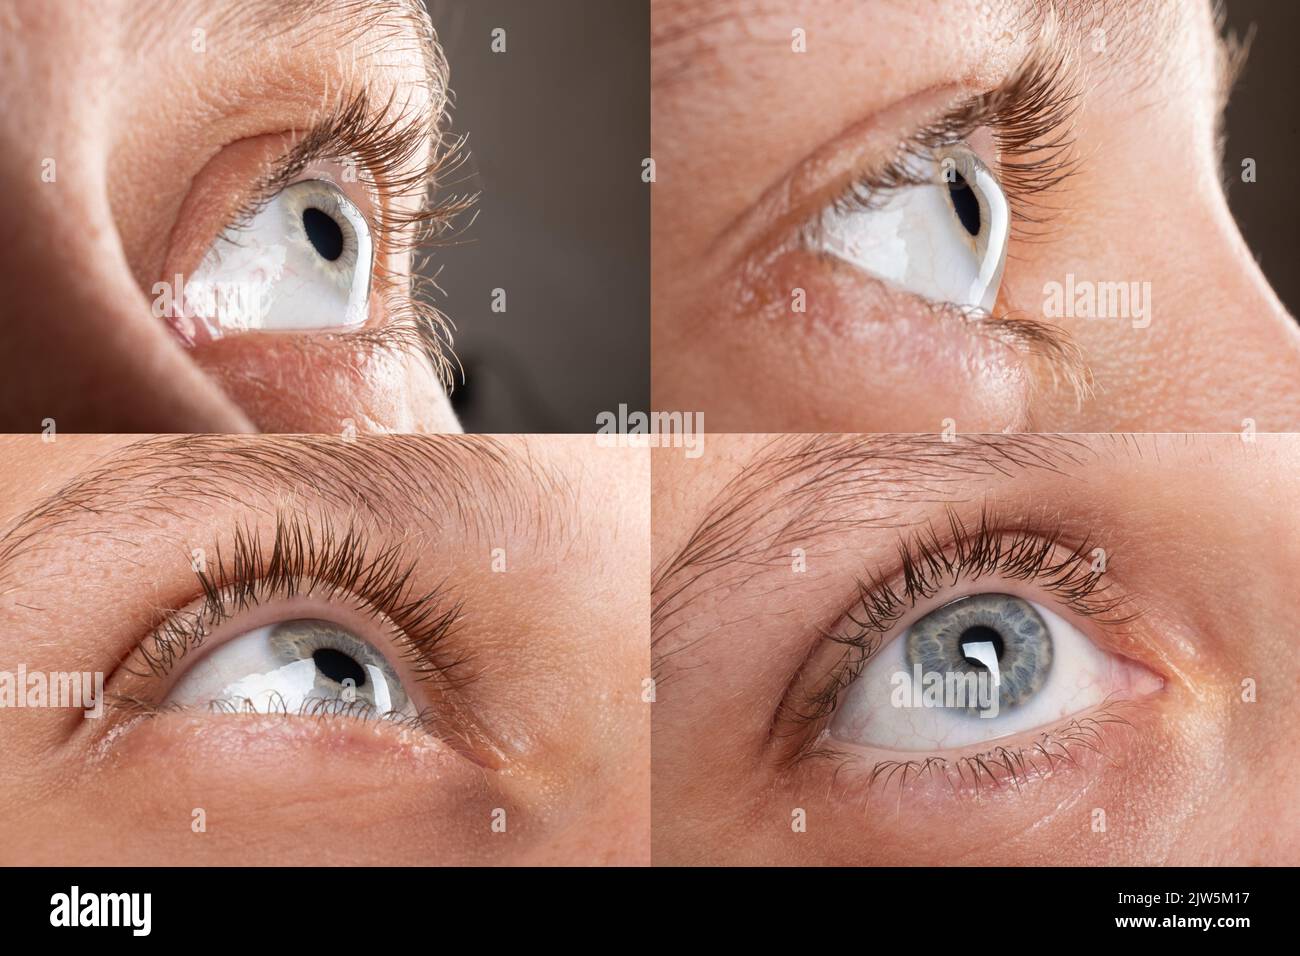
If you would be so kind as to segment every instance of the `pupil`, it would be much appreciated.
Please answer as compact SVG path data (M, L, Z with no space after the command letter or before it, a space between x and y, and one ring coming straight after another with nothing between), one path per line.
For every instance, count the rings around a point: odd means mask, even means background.
M318 670L332 681L341 684L350 677L358 689L366 684L366 671L349 655L330 648L321 648L313 651L312 658Z
M1000 662L1005 648L1000 634L996 629L985 626L974 626L964 631L961 636L960 644L965 654L965 649L969 644L988 643L992 644L997 657ZM982 664L968 657L971 662L977 664Z
M955 173L955 181L948 183L950 199L961 224L971 236L978 236L980 231L980 213L978 200L974 192L960 173Z
M314 207L308 207L302 214L303 225L308 239L319 254L328 261L335 261L341 256L343 249L343 235L339 224L328 214Z

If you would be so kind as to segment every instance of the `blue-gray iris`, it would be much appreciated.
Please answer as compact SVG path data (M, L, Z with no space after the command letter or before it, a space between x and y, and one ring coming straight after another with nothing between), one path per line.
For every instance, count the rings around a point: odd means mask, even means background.
M972 653L981 645L991 645L997 657L999 676L998 708L1004 710L1020 706L1041 689L1050 671L1053 657L1053 645L1047 625L1029 603L1011 595L990 593L970 596L952 602L932 612L912 625L906 637L905 651L909 671L915 673L918 668L923 675L974 674L988 673L987 668ZM978 714L982 708L977 705L965 708L972 714Z

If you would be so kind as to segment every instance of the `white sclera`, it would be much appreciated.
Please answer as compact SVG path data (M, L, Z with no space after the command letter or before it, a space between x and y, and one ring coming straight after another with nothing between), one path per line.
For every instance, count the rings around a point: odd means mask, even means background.
M979 203L980 235L971 237L954 210L940 164L935 164L935 182L903 187L883 198L878 207L867 209L829 208L822 214L819 231L823 250L901 289L933 301L992 312L1004 268L1011 213L999 183L989 170L967 149L950 153Z
M216 240L185 285L185 313L213 339L238 332L348 329L366 322L373 251L369 226L363 214L335 185L323 180L304 180L282 189L246 224L229 230ZM342 234L342 251L334 260L326 258L311 241L304 223L304 212L314 208L330 218Z

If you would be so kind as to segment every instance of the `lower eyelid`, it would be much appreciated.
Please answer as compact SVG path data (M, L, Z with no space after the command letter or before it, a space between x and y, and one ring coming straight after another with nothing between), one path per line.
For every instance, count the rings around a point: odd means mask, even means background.
M197 348L193 354L197 365L227 393L236 398L250 419L264 432L313 432L337 434L352 428L357 432L454 430L454 422L442 419L442 400L456 364L448 345L434 331L426 335L402 322L391 322L346 333L267 333L233 336ZM411 409L430 409L424 418L415 420ZM295 383L292 391L282 388L284 382Z
M1115 698L1099 707L1047 728L949 752L909 754L863 748L831 740L825 735L784 772L789 776L805 770L817 777L828 773L836 796L845 801L885 799L891 807L904 800L922 810L927 806L942 807L956 800L977 800L999 795L1029 797L1041 787L1052 782L1075 788L1121 764L1121 751L1139 743L1153 716L1155 700Z

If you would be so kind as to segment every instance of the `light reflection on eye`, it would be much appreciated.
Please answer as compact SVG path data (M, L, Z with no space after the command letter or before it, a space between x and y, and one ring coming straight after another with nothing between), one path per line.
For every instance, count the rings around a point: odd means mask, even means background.
M845 692L829 730L830 736L845 743L914 752L932 752L978 744L1004 736L1037 730L1096 707L1115 695L1137 698L1160 688L1160 679L1137 664L1102 650L1080 631L1043 606L1003 593L984 593L957 599L923 616L881 650Z
M336 706L341 710L379 717L416 716L416 710L395 669L378 650L346 629L325 620L299 619L254 629L206 653L184 673L163 704L186 707L294 714Z
M1010 225L1009 203L995 176L970 149L957 144L929 157L913 157L906 162L918 183L894 189L868 203L855 191L823 211L814 231L816 251L827 253L903 290L936 302L991 312L996 301L1005 264Z
M355 328L367 321L373 247L370 229L365 217L338 186L325 180L304 180L283 188L259 209L249 222L233 227L217 238L185 285L185 315L208 340L251 330L287 331Z

